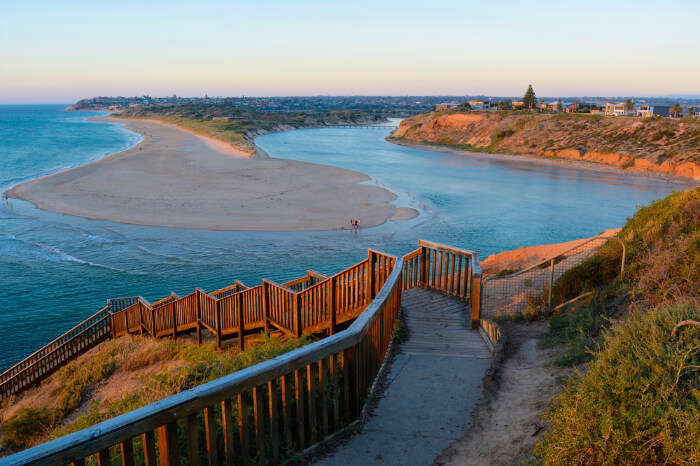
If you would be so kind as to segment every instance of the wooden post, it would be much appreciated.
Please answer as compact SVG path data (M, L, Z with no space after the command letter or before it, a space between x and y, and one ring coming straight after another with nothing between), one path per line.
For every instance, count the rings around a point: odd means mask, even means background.
M331 319L329 331L329 335L333 335L335 332L337 321L337 305L336 301L337 291L337 282L339 278L335 277L330 280L329 289L329 307L331 315Z
M472 329L477 329L479 325L480 318L481 296L481 275L474 275L471 280L471 287L470 291L471 297L470 302L471 300L472 324Z
M420 260L421 261L420 266L420 284L423 288L427 288L427 247L421 247Z
M238 305L239 333L239 343L241 352L245 350L244 333L245 328L244 325L244 303L243 294L241 291L238 295L238 301L239 307Z
M302 317L302 308L301 293L295 294L295 303L294 307L295 313L295 331L297 337L301 337L303 332Z
M264 319L264 331L266 334L269 333L269 286L267 282L263 281L262 286L262 303Z
M552 295L553 279L554 263L554 259L551 259L550 263L549 272L549 276L548 297L547 305L548 307L548 312L552 312Z
M172 320L173 326L172 333L173 339L176 339L177 335L176 326L176 315L175 304L171 302L172 314Z
M201 318L200 293L199 288L195 290L196 310L196 332L197 344L200 345L201 343L201 326L200 322Z
M113 315L110 311L109 314L110 322L111 338L112 339L116 338L115 330L114 317L114 313Z
M366 305L369 305L374 298L374 285L375 281L374 272L375 266L376 256L374 252L368 249L368 261L367 266L368 268L366 276Z
M152 333L153 337L157 337L156 332L155 313L155 309L153 308L151 308L152 326Z
M215 302L216 320L216 329L217 347L221 347L222 340L221 329L221 314L220 301L218 298Z
M158 439L160 455L160 466L174 466L180 464L179 457L179 451L177 441L177 425L174 421L158 428Z

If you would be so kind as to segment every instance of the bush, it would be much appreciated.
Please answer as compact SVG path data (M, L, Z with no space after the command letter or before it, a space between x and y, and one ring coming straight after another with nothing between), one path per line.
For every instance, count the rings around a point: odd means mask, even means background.
M553 425L534 452L547 464L696 464L700 456L700 387L698 381L698 367L700 363L700 328L687 326L675 337L670 336L672 329L679 321L687 319L700 319L700 310L696 304L666 304L650 310L636 310L605 333L602 348L594 354L594 359L587 373L578 373L568 387L556 400L546 417Z
M0 426L0 433L2 437L2 443L4 447L15 451L27 448L33 445L32 440L45 434L51 428L53 416L50 410L43 408L24 408L19 411L18 415L4 422Z

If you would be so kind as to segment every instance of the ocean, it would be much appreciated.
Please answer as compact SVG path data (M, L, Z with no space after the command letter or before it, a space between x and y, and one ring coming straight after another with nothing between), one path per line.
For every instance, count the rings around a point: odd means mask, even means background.
M666 195L679 186L656 180L521 163L487 161L396 146L385 141L387 129L324 128L271 134L257 138L257 143L272 156L331 164L368 173L374 182L398 194L397 205L411 206L422 212L417 218L364 230L356 236L347 231L295 232L229 232L137 226L84 219L35 209L29 202L11 199L0 208L0 370L7 368L104 306L107 298L140 295L151 301L165 296L171 291L185 295L197 285L209 291L232 283L236 278L254 286L264 277L281 282L303 275L308 268L331 274L364 258L368 247L399 255L414 249L418 237L478 251L482 258L492 253L528 245L566 241L595 234L622 224L637 208ZM67 112L57 105L0 106L0 192L22 181L91 161L135 144L140 137L112 123L86 121L97 112Z

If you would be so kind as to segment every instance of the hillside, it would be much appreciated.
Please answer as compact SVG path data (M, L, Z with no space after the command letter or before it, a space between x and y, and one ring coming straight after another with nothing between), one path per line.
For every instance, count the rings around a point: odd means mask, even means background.
M388 140L400 143L418 143L442 145L473 151L579 160L610 165L619 168L643 172L662 172L677 176L691 178L700 181L700 120L686 119L619 117L563 113L559 114L540 114L513 111L491 112L470 112L449 111L429 113L410 117L402 121L399 127Z
M217 348L215 342L199 346L188 338L173 340L127 335L100 345L60 369L37 387L17 396L6 399L0 406L0 457L90 426L172 395L250 366L305 345L311 341L308 337L294 339L263 337L253 340L247 350L240 352L235 345Z

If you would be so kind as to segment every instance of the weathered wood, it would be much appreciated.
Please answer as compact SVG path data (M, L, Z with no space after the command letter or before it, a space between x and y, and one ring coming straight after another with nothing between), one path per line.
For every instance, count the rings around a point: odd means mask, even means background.
M179 451L177 443L177 426L176 422L172 421L158 428L158 439L160 455L160 466L175 466L180 464L179 457Z
M120 449L122 466L134 466L134 457L132 439L126 439L120 443Z
M210 466L219 465L217 449L216 432L215 409L212 407L207 407L204 411L205 437L206 441L207 455Z
M296 426L298 437L298 444L297 446L299 450L303 450L306 446L305 423L304 395L303 392L303 377L300 370L294 370L295 392L296 418Z
M291 430L291 400L289 394L290 389L288 376L281 376L280 381L281 400L282 404L283 425L284 437L287 448L290 448L294 441Z
M318 369L319 387L321 402L321 407L322 437L323 439L329 435L328 403L327 392L327 384L328 378L326 375L326 366L325 359L318 360Z
M272 461L274 464L278 464L280 460L280 447L279 424L279 419L278 396L276 384L274 380L270 380L268 383L268 401L270 429L270 433L272 456Z
M191 466L197 466L200 464L199 447L199 427L198 416L196 413L192 413L187 416L186 431L188 456L189 462Z
M265 445L264 409L263 408L263 397L262 388L257 386L253 388L254 423L256 434L256 454L258 461L264 463L266 458Z
M316 402L315 397L316 393L316 383L314 373L314 365L310 363L307 367L307 398L308 406L309 430L310 444L315 444L318 440L318 423L316 409Z
M247 397L245 393L242 392L237 395L238 409L238 416L239 438L242 462L247 465L251 464L250 458L249 439L248 414L247 401Z
M241 352L245 350L245 343L244 310L244 303L243 294L241 293L239 294L238 311L238 315L239 327L238 331L239 339L239 348Z
M232 466L235 462L234 438L235 430L233 422L233 418L232 403L230 398L226 398L221 402L222 418L222 428L224 444L225 464L228 466Z
M156 466L157 462L155 440L154 431L150 430L142 434L142 441L144 448L144 462L145 466Z
M98 466L111 466L111 460L109 448L104 448L106 449L100 450L97 454L97 460Z

